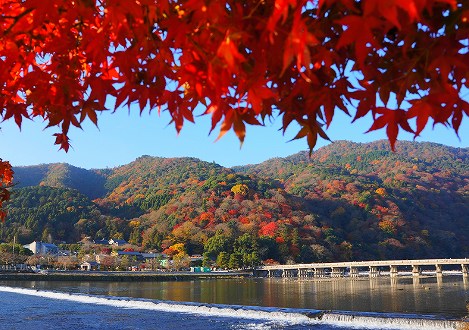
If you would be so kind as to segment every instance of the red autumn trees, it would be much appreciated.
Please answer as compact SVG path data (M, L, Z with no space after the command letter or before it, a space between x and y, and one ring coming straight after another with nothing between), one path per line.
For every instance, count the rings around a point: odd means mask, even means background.
M328 139L322 128L330 126L336 111L348 112L355 120L371 113L375 123L368 130L385 129L393 149L400 128L418 135L430 120L452 127L457 134L463 117L469 115L469 105L464 98L469 86L469 2L461 0L314 0L257 0L235 1L183 0L179 1L129 0L96 1L92 0L0 0L0 117L4 120L14 120L19 127L24 118L42 117L48 126L58 126L54 142L67 151L69 147L68 132L71 126L79 127L86 118L97 124L97 112L134 105L141 111L148 109L169 112L178 132L186 120L193 121L196 110L212 117L211 131L219 126L220 136L232 129L243 142L246 124L257 125L273 115L282 117L284 130L294 121L301 127L295 138L305 138L312 149L319 136ZM408 122L414 117L416 121L414 129Z
M6 214L2 207L3 202L7 201L8 200L10 195L8 190L6 189L12 184L13 176L13 172L9 163L10 162L3 161L0 157L0 220L4 219Z

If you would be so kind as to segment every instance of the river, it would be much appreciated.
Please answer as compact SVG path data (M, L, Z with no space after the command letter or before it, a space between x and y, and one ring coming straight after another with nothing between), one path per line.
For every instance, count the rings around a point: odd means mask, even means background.
M469 324L459 322L469 314L466 304L469 300L469 280L460 276L397 277L322 279L318 280L306 279L259 278L220 279L168 282L78 282L56 281L0 281L0 298L2 302L2 312L0 318L0 329L63 329L66 324L67 328L98 329L116 327L120 329L182 329L190 325L190 329L339 329L461 329Z

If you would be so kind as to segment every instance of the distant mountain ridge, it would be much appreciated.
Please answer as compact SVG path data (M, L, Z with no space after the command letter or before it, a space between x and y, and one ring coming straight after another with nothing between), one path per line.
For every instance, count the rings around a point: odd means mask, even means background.
M54 163L52 164L45 164L22 167L14 167L15 177L14 183L18 188L32 186L45 186L57 188L66 188L75 189L86 195L92 199L102 197L105 193L104 185L106 177L98 171L79 168L65 163Z
M456 257L469 252L469 211L469 148L454 148L432 143L398 142L396 153L390 152L387 140L365 143L338 141L311 153L302 152L283 158L274 158L258 164L225 168L217 164L192 158L166 158L143 156L128 164L109 169L86 170L66 164L47 164L14 168L16 185L13 190L8 221L0 229L0 240L9 240L14 234L21 240L38 239L49 236L56 240L74 241L83 236L124 238L139 245L160 250L176 243L183 243L190 252L203 253L210 238L219 235L235 240L247 233L259 241L255 244L262 252L262 258L281 261L346 260L399 257Z

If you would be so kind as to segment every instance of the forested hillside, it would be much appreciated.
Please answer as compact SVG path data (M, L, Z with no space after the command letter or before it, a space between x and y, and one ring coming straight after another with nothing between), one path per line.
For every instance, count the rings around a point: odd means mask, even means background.
M58 163L54 164L44 164L35 166L19 167L14 168L16 188L31 186L45 186L57 188L66 188L75 189L92 198L100 197L106 194L104 187L106 177L98 171L92 171L72 166L68 164Z
M340 141L318 150L309 157L307 152L270 160L260 164L238 167L231 169L192 158L159 158L143 156L129 164L112 169L86 170L63 164L55 164L15 168L17 186L13 189L8 218L1 226L1 239L8 242L15 235L24 243L34 239L74 242L85 236L96 238L123 238L134 244L172 254L182 247L188 254L201 253L221 264L241 265L261 261L274 262L300 262L377 259L443 257L464 257L469 253L469 150L428 143L399 142L396 153L391 152L385 141L363 144Z

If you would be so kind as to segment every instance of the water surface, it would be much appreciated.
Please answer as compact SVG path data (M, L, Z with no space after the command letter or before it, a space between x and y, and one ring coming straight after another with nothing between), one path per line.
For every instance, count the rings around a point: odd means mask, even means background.
M333 329L337 327L378 329L382 328L397 329L433 328L438 329L457 329L453 323L429 323L419 324L417 319L432 320L462 320L469 314L465 303L469 300L469 280L460 276L444 276L442 277L401 277L393 279L388 277L349 279L351 278L314 280L308 279L258 278L244 279L216 279L174 282L77 282L55 281L0 281L1 286L33 289L19 294L16 298L1 297L1 299L23 299L21 294L36 295L33 299L48 299L49 310L58 308L52 300L66 300L90 304L97 309L94 313L103 313L101 304L112 306L105 314L113 315L117 313L122 320L122 325L130 329L139 329L133 324L135 311L126 311L123 315L121 303L116 303L117 297L126 297L124 306L134 310L147 309L153 311L142 313L154 316L160 327L146 325L140 329L176 329L176 325L164 320L175 317L174 313L185 312L184 316L175 316L180 328L182 320L196 323L191 329L220 329L224 328L241 329ZM272 317L283 311L288 308L287 317L296 321L283 323ZM83 314L89 316L94 307L86 306L72 313L78 315ZM6 289L0 295L17 294ZM334 311L323 314L318 318L317 311ZM198 314L197 322L187 315ZM54 296L47 296L50 291L58 293ZM75 317L70 322L82 322ZM194 302L188 305L175 302ZM249 306L258 306L253 312ZM362 315L369 318L361 321ZM259 315L263 321L255 320ZM96 297L103 300L92 300ZM199 324L199 320L206 320ZM156 315L154 309L159 311Z
M47 281L3 281L0 285L90 294L143 298L161 300L274 307L297 308L307 308L325 310L343 310L348 311L435 314L447 317L463 317L467 315L466 301L469 301L469 280L460 276L444 276L442 277L401 277L394 279L388 277L352 279L348 278L311 280L273 278L233 279L215 279L191 281L164 282L85 282Z

